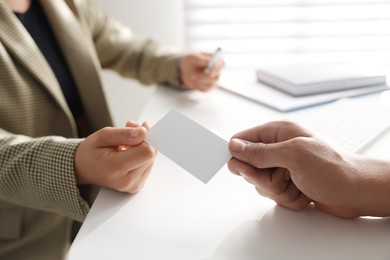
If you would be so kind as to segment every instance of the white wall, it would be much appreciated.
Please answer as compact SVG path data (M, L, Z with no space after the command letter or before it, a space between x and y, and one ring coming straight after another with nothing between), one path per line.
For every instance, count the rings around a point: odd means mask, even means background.
M182 47L184 46L184 29L183 0L96 0L106 11L111 16L119 20L124 24L128 26L136 33L148 36L162 43ZM143 108L145 103L153 92L154 87L146 87L133 80L125 79L110 71L103 72L103 80L105 84L105 89L115 125L119 126L123 126L127 120L137 120Z

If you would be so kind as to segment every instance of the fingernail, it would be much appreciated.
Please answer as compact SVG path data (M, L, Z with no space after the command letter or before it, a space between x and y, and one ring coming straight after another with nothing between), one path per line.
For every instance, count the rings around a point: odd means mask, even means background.
M146 121L145 120L142 124L142 126L146 128L147 130L150 129L150 124Z
M131 135L132 138L135 138L141 135L142 131L142 128L140 127L133 129Z
M231 147L232 151L240 153L244 151L246 146L246 143L239 139L238 139L235 138L230 141L231 143Z

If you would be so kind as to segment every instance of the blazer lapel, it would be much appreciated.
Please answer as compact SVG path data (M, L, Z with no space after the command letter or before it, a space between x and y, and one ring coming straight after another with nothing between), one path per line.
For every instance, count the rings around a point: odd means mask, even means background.
M67 115L72 123L72 116L57 80L49 65L32 38L18 19L4 3L3 1L0 1L0 22L1 26L0 35L0 39L10 54L22 64L47 90L53 97ZM73 122L74 130L75 126Z
M75 15L74 10L72 11L68 5L64 0L41 0L41 3L49 20L58 42L64 54L75 81L84 106L84 111L93 130L99 129L105 126L112 125L111 118L104 94L100 77L100 63L97 57L90 33L82 25ZM70 0L71 8L74 8L73 4Z

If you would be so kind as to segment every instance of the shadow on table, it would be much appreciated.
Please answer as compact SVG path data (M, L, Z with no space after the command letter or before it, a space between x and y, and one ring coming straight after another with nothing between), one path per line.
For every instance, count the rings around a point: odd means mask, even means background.
M98 229L100 225L104 224L108 220L124 207L124 205L134 198L137 194L130 195L126 193L121 193L113 190L107 189L102 188L100 194L97 196L101 196L99 204L95 205L92 208L87 217L89 219L88 223L87 221L82 225L81 229L91 230L91 232L81 232L77 235L76 240L81 241L87 237L93 234L94 230Z
M304 212L295 212L279 207L274 207L259 221L253 220L242 223L224 239L210 260L287 259L366 259L390 259L390 219L382 218L371 219L363 218L348 220L335 217L322 212L313 207L308 207Z

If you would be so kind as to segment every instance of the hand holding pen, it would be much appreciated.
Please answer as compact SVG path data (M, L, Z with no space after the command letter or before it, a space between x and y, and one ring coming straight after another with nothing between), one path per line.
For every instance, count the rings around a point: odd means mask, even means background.
M191 53L184 56L181 61L179 66L180 76L181 81L185 88L198 90L203 92L207 92L217 86L218 80L223 67L224 67L224 62L222 56L222 49L218 47L214 53Z

